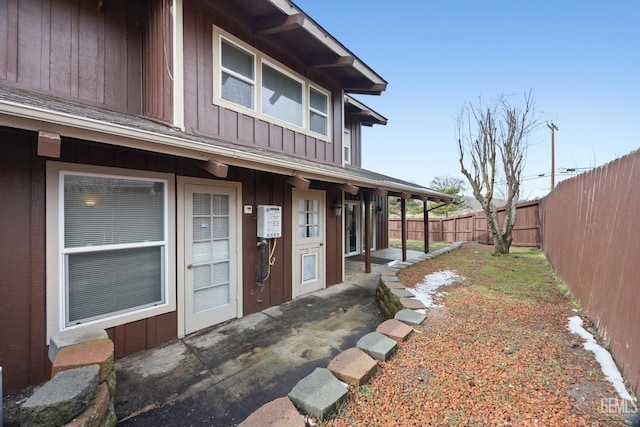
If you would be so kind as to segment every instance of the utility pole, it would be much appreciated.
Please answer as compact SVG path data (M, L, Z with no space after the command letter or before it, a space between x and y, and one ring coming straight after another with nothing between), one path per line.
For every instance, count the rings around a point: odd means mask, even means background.
M551 190L553 190L555 185L555 150L554 131L560 130L557 127L552 121L551 124L547 124L551 131Z

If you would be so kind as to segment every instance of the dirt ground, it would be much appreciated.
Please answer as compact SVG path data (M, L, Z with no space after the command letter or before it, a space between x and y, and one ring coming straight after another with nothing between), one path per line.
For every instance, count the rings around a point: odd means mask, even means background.
M426 274L449 268L465 278L461 283L449 286L440 300L444 307L428 309L428 321L419 327L391 360L380 364L380 369L368 384L352 389L348 400L335 418L324 424L332 426L439 426L443 425L478 426L622 426L631 424L632 407L623 415L617 393L606 379L592 353L583 348L581 339L567 330L568 318L577 314L575 304L539 253L494 257L487 246L472 245L404 270L399 276L406 287L420 282Z

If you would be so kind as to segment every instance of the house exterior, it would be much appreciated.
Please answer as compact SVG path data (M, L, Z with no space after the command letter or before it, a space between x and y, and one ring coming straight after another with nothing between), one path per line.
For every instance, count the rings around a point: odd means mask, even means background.
M51 367L46 352L51 334L94 324L106 329L120 357L342 282L345 256L387 247L387 196L447 201L449 196L361 168L361 126L384 125L387 120L350 95L381 95L388 83L294 4L283 0L0 0L0 292L0 356L5 394L48 379Z

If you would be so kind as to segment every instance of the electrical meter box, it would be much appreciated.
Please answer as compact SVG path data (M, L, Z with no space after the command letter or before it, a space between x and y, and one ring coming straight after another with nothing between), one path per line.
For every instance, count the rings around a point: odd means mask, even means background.
M282 215L281 206L265 205L259 205L257 212L257 238L277 238L281 237L282 221Z

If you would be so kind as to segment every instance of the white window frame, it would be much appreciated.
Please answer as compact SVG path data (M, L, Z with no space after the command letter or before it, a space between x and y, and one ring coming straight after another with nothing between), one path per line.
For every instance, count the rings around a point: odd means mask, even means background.
M61 331L81 328L88 325L95 325L105 329L171 312L176 310L175 277L175 176L171 174L131 170L54 162L47 162L46 180L47 198L46 204L47 236L46 260L47 290L47 343L53 334ZM75 325L66 326L66 288L63 265L67 251L64 247L64 174L99 176L115 178L161 181L166 184L165 199L165 235L163 257L164 279L163 288L164 302L158 305L136 309L129 311Z
M255 54L232 40L221 35L216 42L218 42L219 66L220 71L218 75L219 98L224 101L243 109L247 109L251 111L256 110L257 96L257 72L256 67L257 59ZM250 108L222 98L222 83L223 71L230 75L251 85L252 87L252 100L253 108ZM237 49L244 52L252 57L253 61L253 81L242 75L237 73L233 70L225 68L222 64L222 46L223 40Z
M229 33L212 24L213 68L212 78L213 84L213 96L212 103L240 113L276 124L284 128L297 132L331 143L332 127L331 92L323 88L263 53ZM296 125L262 113L262 71L263 63L288 77L302 83L302 127ZM254 74L255 78L254 93L254 105L251 109L222 98L221 94L222 86L221 39L254 56ZM311 110L309 102L309 94L311 86L315 90L327 96L327 126L326 135L309 130L309 117Z
M329 113L330 107L330 94L326 91L320 88L313 85L309 85L308 90L309 107L307 113L308 120L309 124L309 131L322 137L328 137L330 126L330 117ZM320 133L311 130L311 113L317 114L325 118L327 124L326 129L327 135ZM313 90L325 96L326 98L327 111L325 112L316 109L311 106L311 91Z
M352 164L352 144L351 131L345 128L343 132L342 143L342 158L343 164Z

